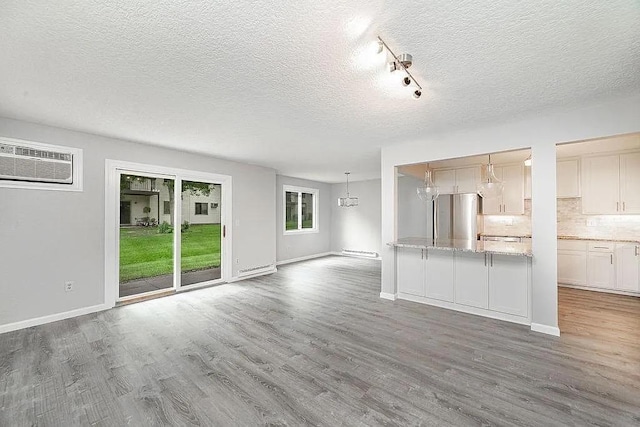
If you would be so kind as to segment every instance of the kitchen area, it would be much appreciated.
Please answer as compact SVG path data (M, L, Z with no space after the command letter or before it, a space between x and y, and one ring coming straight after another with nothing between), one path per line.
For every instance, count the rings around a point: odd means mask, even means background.
M532 267L531 186L531 151L526 149L417 164L404 165L396 167L397 191L397 240L387 243L395 249L397 298L522 324L531 324ZM563 300L579 301L596 291L631 299L633 305L640 300L640 134L557 145L557 213L559 312L561 323L579 309L563 304Z

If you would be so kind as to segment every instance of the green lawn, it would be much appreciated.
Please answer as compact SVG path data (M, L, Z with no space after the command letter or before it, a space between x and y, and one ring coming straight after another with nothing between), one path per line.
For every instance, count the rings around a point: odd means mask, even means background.
M173 265L173 234L159 234L156 227L134 227L120 229L120 283L140 278L151 277L172 273ZM205 225L191 225L188 231L182 233L182 271L198 270L220 266L221 249L220 224L207 224Z

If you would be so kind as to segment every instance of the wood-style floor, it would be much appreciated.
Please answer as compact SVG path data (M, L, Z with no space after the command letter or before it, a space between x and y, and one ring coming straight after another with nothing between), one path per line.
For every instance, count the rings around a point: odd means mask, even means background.
M331 257L282 267L273 275L117 308L112 310L0 335L0 426L147 425L438 425L640 425L640 301L635 299L564 289L560 290L562 338L533 333L527 327L403 301L380 300L380 262L371 260Z

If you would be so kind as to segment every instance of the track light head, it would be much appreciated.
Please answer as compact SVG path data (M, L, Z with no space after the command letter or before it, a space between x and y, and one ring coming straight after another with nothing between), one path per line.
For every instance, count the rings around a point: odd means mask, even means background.
M420 98L422 94L421 89L420 91L419 89L414 91L413 96L414 98L418 99Z
M377 43L377 53L379 54L383 52L384 46L382 41L380 40L378 40Z
M388 67L390 72L393 72L399 69L399 65L397 62L393 61L391 62L389 62Z
M412 81L408 76L405 76L402 81L403 86L405 86L405 87L410 85Z

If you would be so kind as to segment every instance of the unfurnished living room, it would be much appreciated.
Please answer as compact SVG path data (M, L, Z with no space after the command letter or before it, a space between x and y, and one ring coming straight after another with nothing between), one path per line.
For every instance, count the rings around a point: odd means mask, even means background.
M493 1L342 0L306 2L6 0L0 3L0 426L197 426L559 425L640 426L640 4L637 0Z

